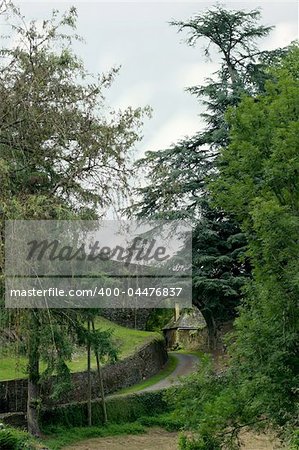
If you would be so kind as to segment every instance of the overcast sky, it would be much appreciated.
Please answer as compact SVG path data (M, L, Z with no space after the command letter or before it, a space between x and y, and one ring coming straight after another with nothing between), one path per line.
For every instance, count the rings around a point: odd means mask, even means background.
M180 138L198 131L202 126L199 114L202 108L195 98L183 90L188 86L199 84L218 67L215 63L207 62L202 53L202 42L194 49L183 43L183 34L177 34L176 29L167 23L172 19L186 19L216 3L210 1L192 2L99 2L50 2L44 1L36 2L16 1L28 19L35 18L40 19L48 16L53 7L63 10L72 5L76 5L78 12L78 33L87 41L84 46L79 44L78 50L90 71L99 72L107 70L114 65L122 65L120 73L108 94L108 99L112 107L141 106L150 105L153 109L153 118L147 121L144 127L144 139L138 145L137 151L139 156L146 150L155 150L166 147ZM253 1L247 2L228 1L221 3L232 9L250 9L261 7L264 24L277 26L270 36L261 42L261 48L271 49L289 44L293 40L298 38L298 1Z

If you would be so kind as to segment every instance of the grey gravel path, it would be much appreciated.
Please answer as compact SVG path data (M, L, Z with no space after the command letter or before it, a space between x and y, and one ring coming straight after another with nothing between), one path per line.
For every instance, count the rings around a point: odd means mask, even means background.
M140 392L154 391L162 389L167 388L180 382L179 378L190 374L196 371L199 362L199 358L195 355L189 354L184 354L172 352L172 353L179 361L175 370L168 376L157 383L141 390Z

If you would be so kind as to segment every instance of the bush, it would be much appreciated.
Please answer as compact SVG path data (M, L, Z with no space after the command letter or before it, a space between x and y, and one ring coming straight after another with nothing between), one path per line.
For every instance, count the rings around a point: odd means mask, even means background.
M165 326L166 326L169 321L173 318L173 313L172 309L166 308L163 308L159 309L153 309L148 318L146 324L146 330L148 331L152 331L161 332L161 329Z
M47 445L53 450L59 450L64 447L84 440L99 437L126 435L134 435L144 433L145 429L140 423L131 423L129 424L108 424L104 426L96 427L82 427L68 428L59 426L57 427L51 426L46 429L47 438L46 441Z
M35 448L31 445L30 441L30 437L28 433L9 427L10 428L0 429L0 450L30 450Z
M222 447L220 445L213 437L208 436L204 436L202 437L198 440L194 440L183 435L179 437L179 448L182 450L221 450Z
M290 450L298 450L299 448L299 429L293 431L290 442Z
M163 396L163 391L138 393L130 395L113 397L107 400L107 411L109 423L124 423L133 422L142 417L156 415L169 411L169 408ZM40 417L41 427L47 426L58 425L70 427L83 427L87 425L87 402L74 404L57 406L51 409L42 411ZM96 426L100 425L104 423L102 405L100 401L96 401L92 403L92 424Z
M138 419L138 422L145 426L151 427L156 426L162 427L168 431L177 431L183 428L183 422L176 417L171 413L167 413L165 414L154 416L145 416Z

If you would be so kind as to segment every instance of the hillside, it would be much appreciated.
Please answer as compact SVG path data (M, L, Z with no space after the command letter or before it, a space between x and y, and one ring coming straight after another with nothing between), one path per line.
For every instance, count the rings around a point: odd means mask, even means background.
M113 339L119 350L119 358L122 359L132 354L145 343L159 334L151 332L136 330L123 327L101 317L96 320L96 328L104 330L111 329L113 330ZM0 381L9 380L16 378L26 378L26 370L27 360L25 356L17 356L16 346L19 344L11 343L1 349L0 358ZM72 372L78 372L86 369L86 354L83 348L77 348L72 360L68 364ZM94 357L92 359L92 367L96 369L96 361ZM45 370L45 365L42 361L41 366L41 370Z

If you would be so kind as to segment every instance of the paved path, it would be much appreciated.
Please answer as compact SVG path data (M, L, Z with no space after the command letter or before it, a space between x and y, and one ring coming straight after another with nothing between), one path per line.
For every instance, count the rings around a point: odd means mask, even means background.
M190 374L196 371L199 362L199 358L195 355L191 354L185 354L172 352L172 356L173 355L178 359L178 363L176 369L168 376L157 383L141 390L137 392L141 392L154 391L170 387L170 386L181 383L180 382L179 378Z

